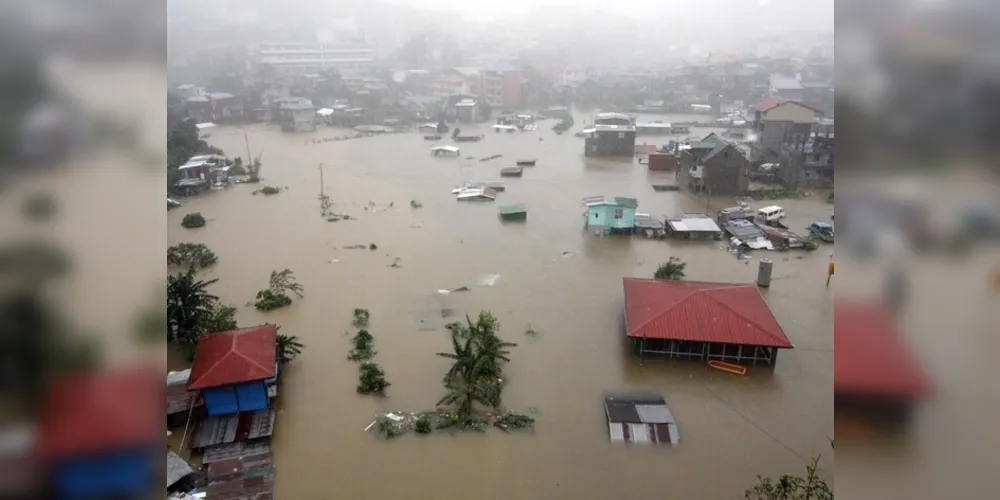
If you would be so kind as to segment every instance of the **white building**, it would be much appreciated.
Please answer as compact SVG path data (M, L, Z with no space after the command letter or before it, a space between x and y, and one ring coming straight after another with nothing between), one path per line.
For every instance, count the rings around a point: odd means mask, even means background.
M253 50L257 63L271 65L280 73L294 75L312 73L318 73L331 68L336 68L343 78L361 78L369 76L375 61L373 48L369 44L359 43L282 42L259 43Z

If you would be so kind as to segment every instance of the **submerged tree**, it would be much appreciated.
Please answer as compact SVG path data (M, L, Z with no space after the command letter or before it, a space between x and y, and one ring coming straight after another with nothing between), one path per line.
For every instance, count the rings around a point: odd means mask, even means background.
M361 308L356 308L353 312L353 325L358 328L364 328L368 326L370 315L369 310Z
M654 274L654 278L660 280L682 280L685 276L686 263L675 256L671 256L666 263L661 263Z
M199 211L194 213L190 213L185 215L182 220L181 225L186 228L197 228L204 227L207 222L203 215Z
M360 329L352 340L354 343L354 347L347 358L352 361L366 361L374 357L376 353L373 348L373 337L366 329Z
M386 381L384 371L377 363L368 361L363 363L359 367L359 384L357 388L357 392L363 394L376 394L384 396L386 390L391 384Z
M216 254L208 248L205 244L184 242L169 247L167 251L167 259L168 265L174 265L193 266L201 268L208 267L215 264L218 260Z
M759 484L746 490L744 494L744 500L831 500L835 497L826 482L818 477L818 469L819 456L813 458L807 467L806 477L784 475L776 480L757 476Z
M255 307L259 310L264 311L268 311L288 306L292 303L292 299L288 295L287 291L296 294L299 298L303 297L302 291L304 287L296 281L292 271L288 268L281 271L272 271L269 282L269 288L258 292L256 296Z
M504 341L496 335L499 324L494 316L488 311L482 311L474 323L466 316L466 323L451 323L448 327L452 335L452 352L437 355L453 360L453 364L445 375L444 382L447 394L436 404L455 407L460 420L466 423L473 420L474 406L478 404L494 408L500 407L503 387L502 374L502 364L510 361L508 349L517 345Z
M235 308L220 304L218 297L210 293L207 288L218 281L218 279L204 281L196 279L195 270L192 266L187 272L167 277L167 314L168 340L177 340L189 357L193 357L195 348L203 335L212 332L236 329Z
M278 333L276 339L280 357L280 362L283 364L292 360L300 354L305 346L299 340L295 335L285 335Z

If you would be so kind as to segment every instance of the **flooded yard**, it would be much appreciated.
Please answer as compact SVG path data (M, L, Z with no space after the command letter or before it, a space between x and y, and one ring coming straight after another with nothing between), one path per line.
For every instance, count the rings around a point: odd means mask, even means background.
M169 214L169 242L206 243L220 258L203 276L221 279L211 288L224 302L238 306L241 325L275 322L307 346L285 372L273 440L279 498L481 498L615 498L623 493L686 499L738 498L761 475L803 472L807 458L823 453L822 467L831 475L833 419L833 290L825 287L829 244L813 252L755 252L750 261L738 259L716 241L661 241L624 237L598 238L584 232L582 197L596 195L636 197L639 212L658 215L713 210L736 204L734 199L705 200L683 192L655 192L651 184L673 181L673 174L651 173L632 159L584 158L582 138L552 133L550 120L533 132L495 133L487 126L461 126L463 134L485 134L482 141L459 143L459 157L432 157L429 147L454 143L425 141L419 132L315 143L311 139L349 135L348 131L324 127L307 134L286 134L270 126L216 127L209 141L231 157L262 154L262 185L238 185L190 199ZM648 277L671 255L687 261L687 280L750 283L756 278L759 257L774 259L773 284L761 292L796 349L781 354L774 371L753 367L745 378L710 370L704 363L648 360L642 365L632 354L623 329L623 277ZM473 433L424 437L410 435L388 444L363 431L377 412L430 410L443 394L440 381L449 363L435 354L451 347L443 324L489 308L501 322L500 336L515 343L504 402L513 410L538 409L535 434ZM672 449L610 444L601 395L608 392L660 392L675 415L682 442ZM391 384L387 400L356 397L356 365L347 360L352 309L369 309L380 361ZM267 283L270 271L292 268L306 295L286 309L263 314L247 305ZM500 170L525 157L538 160L518 178L509 178L494 202L457 203L450 191L464 182L500 180ZM834 207L816 195L802 199L759 202L784 206L790 228L800 233L813 220L828 221ZM352 218L329 223L320 213L320 167L323 163L323 191L331 197L333 211ZM524 203L529 213L525 222L501 222L499 206ZM182 216L200 211L209 222L203 229L181 228ZM251 195L265 184L284 188L275 196ZM639 136L637 143L664 144L668 137ZM529 323L538 335L524 335ZM464 286L469 291L441 294Z

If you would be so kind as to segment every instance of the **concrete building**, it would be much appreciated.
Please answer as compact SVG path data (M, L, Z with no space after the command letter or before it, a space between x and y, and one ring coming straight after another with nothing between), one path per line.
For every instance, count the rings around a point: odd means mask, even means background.
M770 91L772 95L790 100L800 100L804 99L804 88L801 82L795 78L778 75L772 75L769 79Z
M468 92L481 97L486 104L496 108L516 108L522 106L521 88L524 82L523 71L519 68L506 63L485 66L467 67L455 67L455 72L462 76L468 85Z
M282 126L282 130L292 132L306 132L315 130L315 107L309 99L295 97L280 100L278 108L278 119Z
M298 42L266 42L257 44L252 50L252 60L259 65L271 65L278 73L290 75L317 73L330 69L336 69L342 77L357 78L369 76L375 63L374 50L370 45L358 42L344 43Z
M752 145L752 156L754 160L767 161L777 160L781 153L783 145L787 143L802 144L809 138L817 119L821 116L822 112L806 104L777 97L772 97L762 101L755 107L754 116L753 131L757 138Z
M479 117L477 100L471 99L462 99L455 104L455 112L458 120L463 123L473 123L477 121Z
M715 133L711 133L700 141L691 144L689 149L683 150L680 154L680 167L677 172L677 181L680 186L697 193L706 192L713 196L740 196L745 194L750 186L747 171L750 162L734 145L724 140Z
M634 155L636 131L635 121L633 117L618 113L600 113L595 117L593 126L585 130L585 156L626 156L630 157Z
M431 95L435 97L444 98L454 95L465 95L473 93L467 77L460 73L454 71L450 71L442 74L433 79L431 83Z

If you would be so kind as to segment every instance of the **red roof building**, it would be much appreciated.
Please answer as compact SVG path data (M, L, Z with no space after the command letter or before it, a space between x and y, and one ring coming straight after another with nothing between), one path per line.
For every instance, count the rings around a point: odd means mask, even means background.
M66 376L54 381L49 387L45 398L41 426L40 444L42 456L48 460L61 460L134 449L158 442L162 437L164 427L162 374L143 368L132 368Z
M838 300L835 305L834 322L835 373L834 390L836 396L855 396L902 401L913 401L926 396L930 391L930 384L901 337L890 315L878 305Z
M276 343L277 327L273 325L261 325L225 332L219 332L206 335L199 341L197 353L192 366L190 378L187 385L187 390L199 390L267 379L276 376L276 360L277 354Z
M654 354L674 357L774 364L778 349L794 348L754 285L624 278L625 316L627 336L634 339L637 355Z

